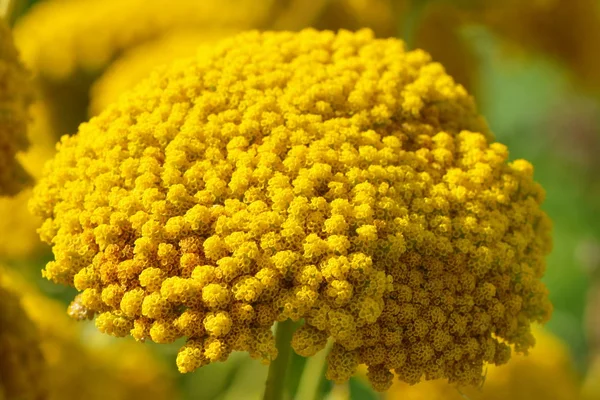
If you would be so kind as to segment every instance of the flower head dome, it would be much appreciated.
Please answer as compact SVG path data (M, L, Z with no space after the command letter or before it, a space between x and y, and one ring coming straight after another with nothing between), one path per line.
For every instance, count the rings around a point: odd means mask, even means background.
M30 178L15 158L18 152L26 149L28 145L26 133L28 114L28 107L32 99L32 93L28 74L19 60L19 55L14 45L11 31L4 20L0 17L0 85L1 89L0 94L0 143L0 196L16 194Z
M34 193L30 208L45 220L39 234L52 247L56 259L47 265L43 275L56 282L73 285L81 292L71 309L77 318L96 314L96 325L105 333L164 343L187 337L176 362L183 373L205 364L226 359L231 350L243 350L267 362L277 355L270 327L275 321L304 319L306 324L295 333L292 345L297 352L308 357L324 347L328 338L334 340L327 376L334 381L348 380L360 362L369 366L369 377L376 389L385 390L391 383L393 369L405 382L442 378L469 385L481 382L484 363L502 364L510 358L510 345L523 352L533 344L529 323L548 319L551 307L541 278L545 269L544 257L550 249L549 220L540 209L544 191L532 180L532 166L522 159L508 163L506 147L493 141L470 96L423 51L405 51L402 41L374 39L371 31L333 33L305 30L299 33L248 32L219 43L211 55L183 61L156 73L88 123L74 137L65 137Z
M579 398L579 388L573 364L567 347L562 341L550 333L539 329L534 329L536 345L527 355L516 355L507 365L499 366L489 366L486 372L486 380L480 388L458 388L441 381L433 381L413 386L409 386L403 383L394 384L385 396L387 400L462 400L466 398L473 400L527 400L535 398L547 400L571 400Z

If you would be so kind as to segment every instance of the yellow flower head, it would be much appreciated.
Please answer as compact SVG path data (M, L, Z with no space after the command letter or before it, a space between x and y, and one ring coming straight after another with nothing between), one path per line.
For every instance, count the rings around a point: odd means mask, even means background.
M248 32L219 43L211 55L180 62L157 73L82 127L77 135L63 138L56 158L47 165L46 173L35 190L30 208L45 220L39 234L52 247L56 259L47 265L43 275L56 282L72 285L82 292L77 301L88 312L97 314L96 323L102 332L168 343L184 335L189 340L178 355L179 370L186 372L205 364L226 359L231 350L244 350L266 362L277 356L270 327L277 320L306 320L292 342L298 353L309 356L323 347L328 337L334 340L327 377L338 382L348 379L360 363L368 365L370 379L379 391L390 386L394 369L405 382L442 378L469 385L481 382L484 362L500 364L510 358L510 345L523 352L533 343L529 322L547 320L551 307L541 278L545 269L544 257L550 249L549 220L540 209L544 191L532 180L533 167L523 159L508 163L506 147L493 141L470 96L421 50L406 52L401 40L375 40L371 31L333 33L305 30L299 33Z
M260 5L253 1L243 0L210 1L186 0L171 1L167 0L84 0L72 1L48 0L37 4L20 20L15 29L15 36L21 50L26 64L44 77L59 80L66 79L79 70L94 72L100 70L122 51L175 29L202 27L206 29L217 27L232 27L240 29L256 26L265 16L268 6ZM270 5L270 0L263 2Z
M536 345L527 355L516 355L507 365L487 367L485 383L479 388L458 388L441 381L432 381L413 386L402 383L394 384L386 395L386 399L391 400L399 399L406 400L462 400L466 398L473 400L528 400L536 398L547 400L572 400L578 398L578 384L568 349L560 340L551 334L540 329L534 329Z
M64 312L61 304L44 296L14 272L0 267L0 340L2 356L0 360L0 398L15 399L79 400L83 398L93 400L111 399L122 400L141 398L152 400L175 399L177 394L171 385L170 377L163 366L155 360L148 350L132 342L115 343L68 318ZM6 397L1 397L3 389Z
M26 134L28 115L28 107L32 99L32 92L28 73L20 62L19 55L15 47L10 29L4 20L0 17L0 148L0 196L16 194L29 180L29 176L14 156L19 152L26 149L28 145Z

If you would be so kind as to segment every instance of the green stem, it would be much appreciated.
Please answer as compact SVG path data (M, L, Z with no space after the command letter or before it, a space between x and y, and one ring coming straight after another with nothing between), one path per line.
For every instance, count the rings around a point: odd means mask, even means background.
M295 399L296 400L318 400L320 397L320 392L324 377L326 365L326 358L332 346L332 341L329 341L326 347L313 356L307 359L300 381Z
M286 400L289 395L286 391L286 381L290 358L292 350L291 345L291 341L295 326L294 322L290 320L277 323L276 332L276 345L278 352L277 358L270 363L263 400Z

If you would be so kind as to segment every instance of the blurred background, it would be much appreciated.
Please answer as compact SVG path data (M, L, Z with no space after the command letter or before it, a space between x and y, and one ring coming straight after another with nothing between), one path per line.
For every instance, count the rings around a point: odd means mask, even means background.
M555 312L545 331L553 340L544 352L562 352L556 366L575 388L561 396L554 390L541 399L600 399L600 178L600 0L152 0L20 0L12 3L11 22L17 47L36 84L36 100L31 109L30 150L19 157L33 176L39 176L44 162L51 157L60 135L76 133L78 125L101 111L158 66L179 58L193 56L198 48L246 29L298 30L307 27L333 30L371 28L378 37L397 37L406 41L407 48L424 48L459 82L475 96L497 139L509 147L512 159L524 158L534 163L536 180L547 190L545 209L554 221L554 249L548 260L546 278ZM167 345L137 344L124 339L115 340L97 333L92 323L73 323L64 312L75 292L42 279L40 271L52 256L48 247L40 243L35 230L39 223L26 212L30 189L13 198L0 198L0 264L8 270L9 284L20 288L27 312L44 333L42 350L54 370L52 377L61 388L55 399L252 399L261 397L267 368L239 353L226 363L209 365L185 376L177 373L174 361L179 344ZM333 399L379 399L358 376L341 388L323 382L323 392ZM386 398L429 399L439 398L399 387ZM292 365L299 370L297 382L288 382L292 391L297 389L305 359L296 355ZM519 398L508 390L506 397L490 397L453 393L456 398ZM551 374L543 373L539 385L550 385ZM550 354L539 357L549 364Z

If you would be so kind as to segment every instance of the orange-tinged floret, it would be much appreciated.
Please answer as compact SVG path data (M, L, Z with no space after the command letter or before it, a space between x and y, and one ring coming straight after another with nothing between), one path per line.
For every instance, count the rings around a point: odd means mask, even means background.
M422 50L406 51L402 41L374 39L372 31L304 32L248 32L218 43L212 53L164 67L80 129L78 135L63 138L56 158L50 163L30 205L34 213L48 221L39 232L53 247L55 258L44 270L46 278L71 285L82 269L90 268L101 279L89 279L81 302L105 321L130 320L134 337L164 342L184 335L188 341L178 357L180 371L187 372L206 363L226 360L232 350L241 350L268 363L277 353L270 327L277 321L304 319L305 325L291 343L299 353L313 354L330 338L333 342L327 377L340 383L350 377L360 363L367 364L375 389L386 390L394 372L407 383L440 378L470 386L482 382L485 363L506 363L513 348L522 353L533 345L530 322L547 320L552 310L542 278L551 244L549 220L540 208L545 193L533 180L531 164L520 159L509 163L506 147L496 143L468 93ZM125 293L142 290L145 298L136 294L124 308ZM119 335L124 324L107 325L106 331ZM118 273L124 262L128 273Z

